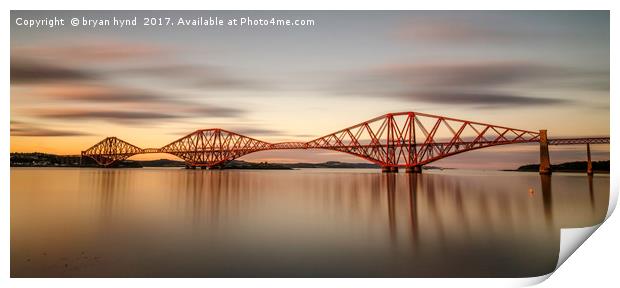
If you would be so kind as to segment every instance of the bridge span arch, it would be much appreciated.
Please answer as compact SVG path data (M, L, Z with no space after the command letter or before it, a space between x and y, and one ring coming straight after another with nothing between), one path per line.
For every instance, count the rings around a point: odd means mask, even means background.
M409 171L420 171L421 166L441 159L465 152L500 145L541 142L541 150L549 144L591 143L586 139L594 139L591 144L609 143L609 137L570 139L555 139L547 140L545 129L537 132L416 112L399 112L386 114L306 142L292 142L270 143L223 129L215 128L197 130L160 148L147 148L143 149L115 137L108 137L82 152L81 156L93 158L100 166L109 166L118 161L126 159L134 155L148 153L166 153L174 155L184 160L190 167L217 167L245 155L259 151L289 149L325 149L342 152L362 158L379 165L386 171L397 171L399 167L405 168Z

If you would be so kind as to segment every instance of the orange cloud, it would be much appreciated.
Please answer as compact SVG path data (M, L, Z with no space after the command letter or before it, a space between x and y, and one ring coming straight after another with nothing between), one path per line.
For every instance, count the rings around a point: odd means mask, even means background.
M156 57L160 58L168 54L172 50L168 47L146 43L134 42L124 42L116 40L106 39L92 39L85 41L82 38L80 42L74 43L66 43L42 46L19 46L11 49L12 58L27 58L43 60L54 60L63 63L107 62L110 61L120 61L133 60L151 57Z

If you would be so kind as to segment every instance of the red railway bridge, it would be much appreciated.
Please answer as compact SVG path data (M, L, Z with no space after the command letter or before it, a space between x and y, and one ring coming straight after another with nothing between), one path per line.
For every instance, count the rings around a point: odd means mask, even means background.
M229 161L254 152L269 150L290 149L325 149L337 151L360 157L381 166L384 172L397 172L399 168L405 168L407 172L421 172L424 165L454 155L473 150L502 145L524 143L540 143L540 174L551 174L551 168L548 145L587 145L588 173L592 173L590 150L590 144L610 144L610 137L547 139L547 130L531 131L416 112L399 112L386 114L307 142L292 142L270 143L222 129L217 128L197 130L160 148L140 148L115 137L109 137L80 153L84 157L90 157L100 165L106 167L135 155L149 153L168 153L183 159L189 168L221 168Z

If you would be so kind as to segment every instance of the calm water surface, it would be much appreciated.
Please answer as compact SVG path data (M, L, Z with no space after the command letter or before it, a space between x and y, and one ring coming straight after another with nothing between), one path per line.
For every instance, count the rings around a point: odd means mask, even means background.
M560 228L590 226L602 221L607 211L609 196L609 178L605 175L590 177L557 173L550 177L542 177L535 173L497 172L447 170L412 174L383 174L376 170L353 169L313 169L285 171L148 169L11 168L11 273L13 277L386 277L517 277L541 275L552 271L556 265L559 250Z

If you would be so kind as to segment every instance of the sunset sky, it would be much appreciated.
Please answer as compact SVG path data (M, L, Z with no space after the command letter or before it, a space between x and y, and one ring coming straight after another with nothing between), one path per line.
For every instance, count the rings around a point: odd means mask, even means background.
M11 152L44 152L62 154L78 154L106 136L116 136L139 147L160 147L199 128L222 128L270 142L310 140L388 112L415 111L530 130L549 129L549 138L609 135L609 12L603 11L413 12L245 12L241 11L223 12L65 12L13 11L11 17ZM16 25L15 18L32 19L54 17L113 17L125 18L162 17L279 18L315 20L315 26L299 27L104 27L96 28L78 27L30 28ZM466 153L437 162L438 166L468 168L514 168L519 165L538 162L538 147L534 145L510 145ZM244 156L241 160L281 162L365 161L339 152L286 150L261 152ZM585 146L558 146L551 148L552 163L585 160ZM609 159L609 145L593 146L593 160ZM174 158L169 155L150 154L129 159Z

